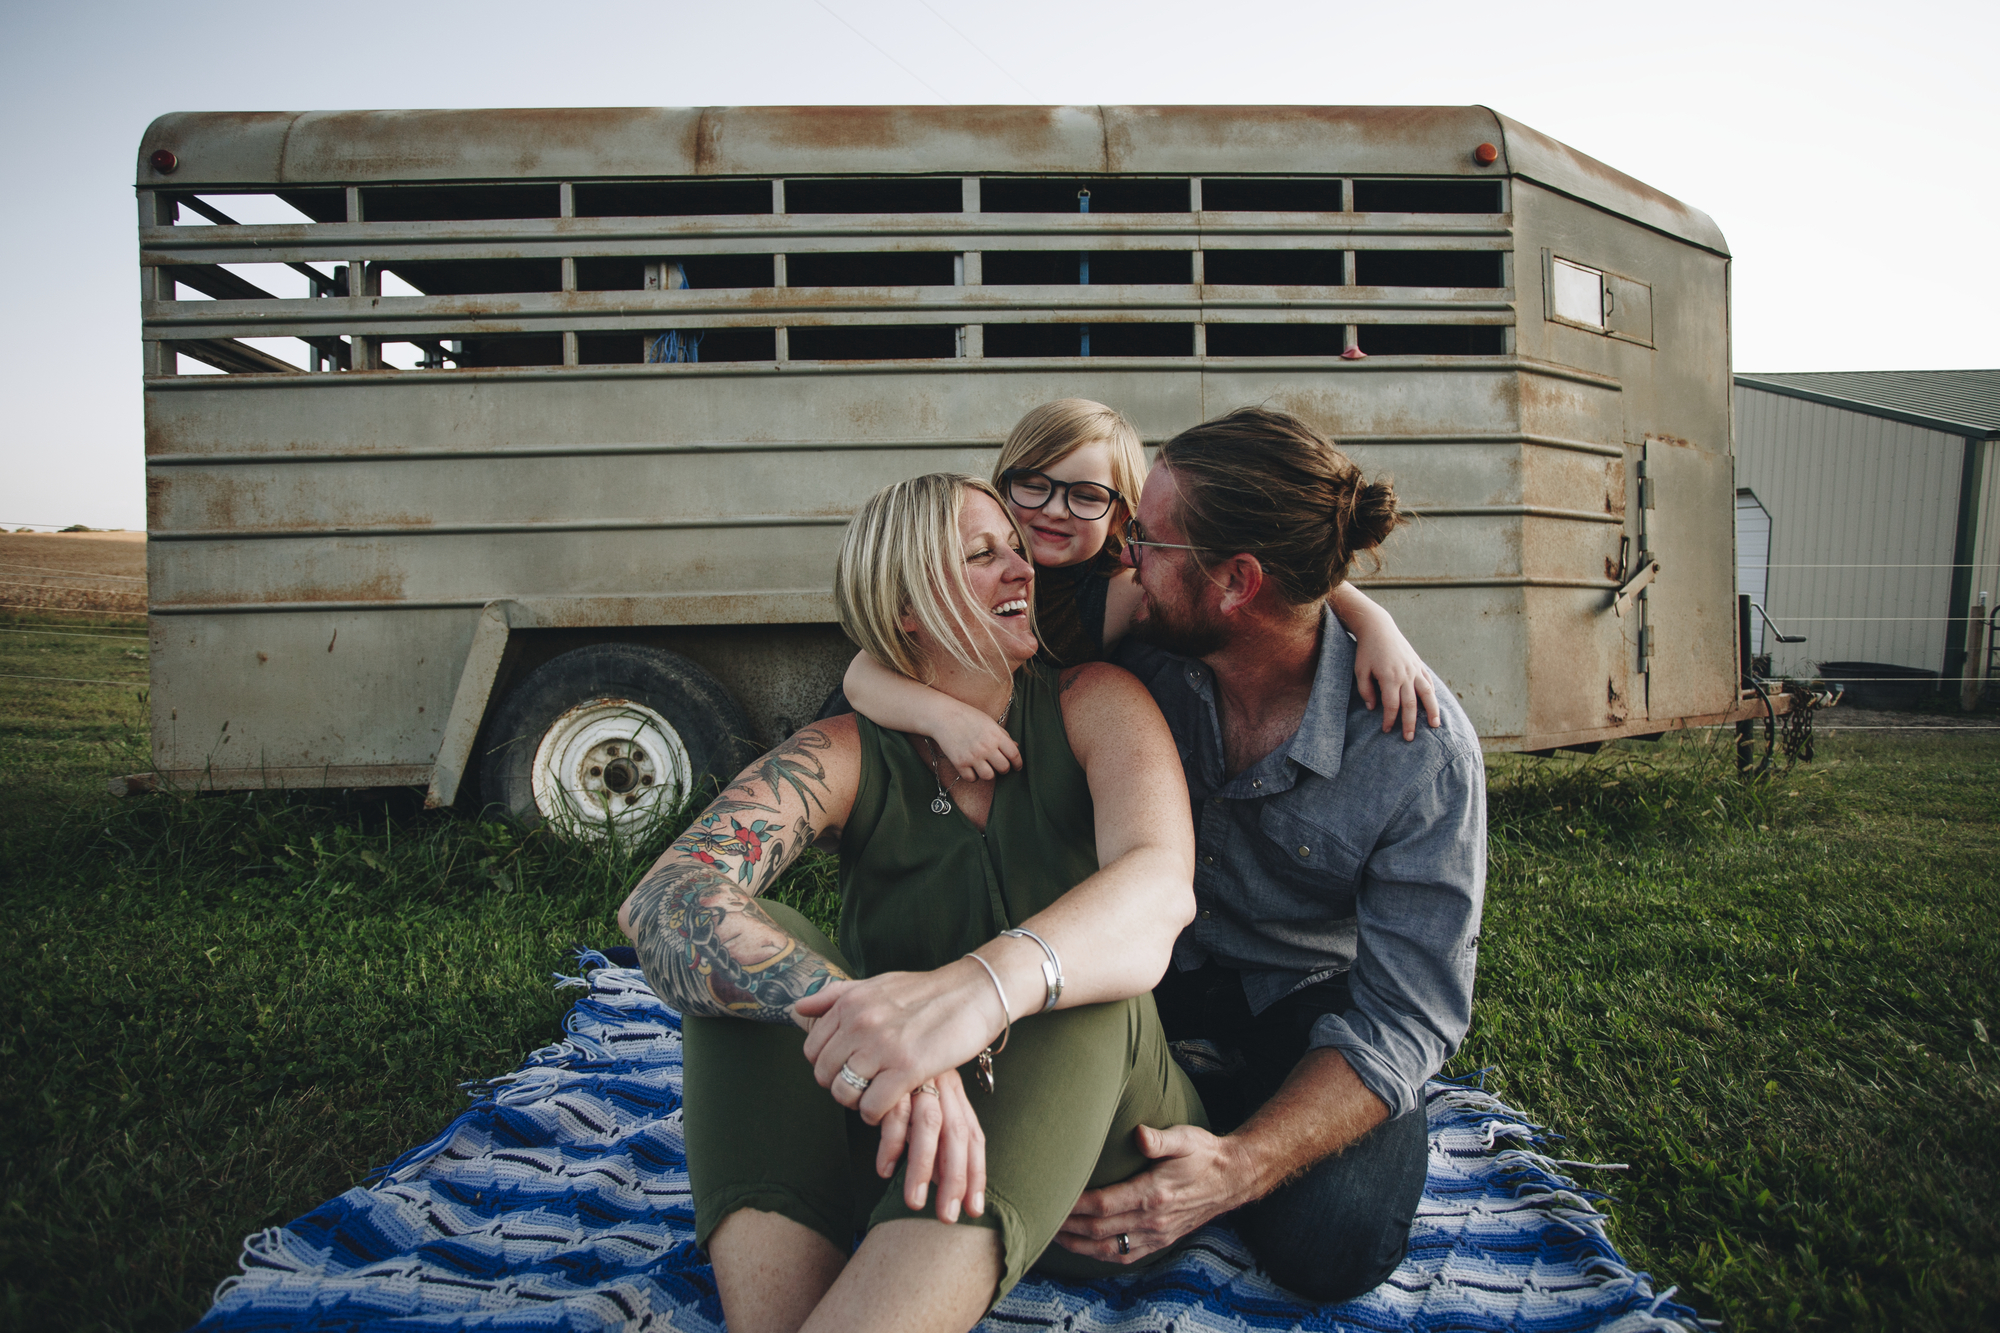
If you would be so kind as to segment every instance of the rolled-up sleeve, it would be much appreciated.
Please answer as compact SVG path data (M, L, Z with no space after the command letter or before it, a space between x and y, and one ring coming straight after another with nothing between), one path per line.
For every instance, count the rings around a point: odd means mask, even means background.
M1457 1049L1469 1025L1486 867L1484 761L1475 743L1451 752L1427 779L1413 784L1368 859L1356 899L1357 942L1350 978L1353 1009L1318 1019L1312 1031L1311 1045L1339 1049L1364 1085L1397 1117L1421 1104L1421 1087Z

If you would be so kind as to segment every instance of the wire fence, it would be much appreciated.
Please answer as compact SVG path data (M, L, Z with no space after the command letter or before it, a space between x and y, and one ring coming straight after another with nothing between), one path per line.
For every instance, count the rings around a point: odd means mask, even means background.
M2000 626L1993 590L2000 585L2000 568L1991 561L1918 562L1904 561L1744 562L1738 569L1738 584L1752 600L1745 650L1747 673L1764 680L1820 680L1844 686L1850 707L1903 708L1958 701L1971 710L1991 697L1996 676L1994 652Z

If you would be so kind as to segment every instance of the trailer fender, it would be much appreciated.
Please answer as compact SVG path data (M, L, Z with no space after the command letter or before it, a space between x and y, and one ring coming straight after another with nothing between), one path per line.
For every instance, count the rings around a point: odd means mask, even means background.
M449 807L456 799L482 723L518 608L510 600L496 600L483 607L439 746L426 799L427 808Z

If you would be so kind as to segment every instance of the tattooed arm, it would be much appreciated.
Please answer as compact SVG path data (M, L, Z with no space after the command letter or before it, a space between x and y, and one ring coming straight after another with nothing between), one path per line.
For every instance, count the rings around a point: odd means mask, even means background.
M804 729L744 770L674 843L635 887L618 914L620 927L636 944L644 974L657 992L682 1013L742 1017L765 1022L795 1022L794 1003L846 975L764 911L756 900L808 844L834 845L852 806L859 775L858 735L852 717L829 720Z

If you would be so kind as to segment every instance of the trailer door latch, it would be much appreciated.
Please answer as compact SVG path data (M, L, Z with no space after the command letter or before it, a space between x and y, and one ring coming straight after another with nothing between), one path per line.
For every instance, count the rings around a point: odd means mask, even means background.
M1659 560L1648 553L1642 552L1640 566L1614 595L1611 606L1615 614L1622 618L1626 610L1643 590L1654 581L1660 570Z

